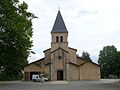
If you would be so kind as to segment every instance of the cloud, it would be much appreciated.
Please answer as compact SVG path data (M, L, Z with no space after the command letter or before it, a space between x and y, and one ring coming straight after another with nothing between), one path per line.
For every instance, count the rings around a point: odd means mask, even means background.
M83 16L91 14L95 14L99 12L97 11L92 11L83 10L79 11L78 17L79 16Z
M34 13L35 15L39 17L39 19L37 19L33 20L33 41L34 47L32 48L36 53L36 55L31 55L31 57L29 59L30 63L31 62L40 58L44 57L44 53L42 51L50 47L51 40L50 36L51 37L50 31L51 31L55 20L58 9L59 5L60 6L62 15L69 33L68 42L69 40L69 46L77 49L78 51L77 53L81 55L82 51L88 51L88 52L93 60L93 61L97 62L99 51L104 47L102 46L110 45L114 45L120 50L119 40L120 36L119 34L120 32L120 24L119 26L120 20L120 4L119 6L120 1L118 0L51 0L23 0L29 4L29 11Z

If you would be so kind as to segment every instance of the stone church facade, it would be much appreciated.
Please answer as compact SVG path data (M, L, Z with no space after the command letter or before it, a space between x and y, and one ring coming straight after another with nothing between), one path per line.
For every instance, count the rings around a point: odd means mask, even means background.
M47 49L48 50L43 51L45 55L45 57L29 64L24 67L24 80L28 81L31 80L32 76L32 74L37 74L42 72L46 73L49 80L99 80L100 78L100 69L99 65L91 61L86 60L80 57L76 54L77 50L68 46L68 31L66 27L61 14L59 10L53 27L53 28L51 32L51 48Z

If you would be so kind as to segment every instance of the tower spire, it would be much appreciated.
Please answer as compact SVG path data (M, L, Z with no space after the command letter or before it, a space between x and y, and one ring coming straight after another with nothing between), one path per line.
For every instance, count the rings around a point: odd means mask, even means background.
M58 10L58 13L54 24L53 28L51 32L68 32L66 27L64 21L60 12L60 10Z

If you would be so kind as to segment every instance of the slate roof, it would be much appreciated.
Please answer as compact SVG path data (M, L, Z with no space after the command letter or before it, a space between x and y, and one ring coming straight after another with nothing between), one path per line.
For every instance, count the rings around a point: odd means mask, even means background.
M51 32L53 33L56 32L68 32L63 19L61 14L59 10L58 13L52 30Z

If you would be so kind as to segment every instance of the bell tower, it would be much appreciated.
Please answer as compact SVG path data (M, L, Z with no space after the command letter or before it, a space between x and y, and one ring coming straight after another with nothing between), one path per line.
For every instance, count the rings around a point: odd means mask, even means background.
M68 66L69 62L69 58L68 60L69 55L68 50L69 52L68 47L68 32L66 27L64 21L60 12L60 9L57 14L56 19L51 32L51 64L50 68L51 74L51 80L69 80L69 64Z
M61 48L65 50L69 49L68 48L68 32L66 27L64 21L60 12L60 10L59 10L54 24L53 28L51 32L51 41L52 39L51 44L51 52L55 50L60 47Z

